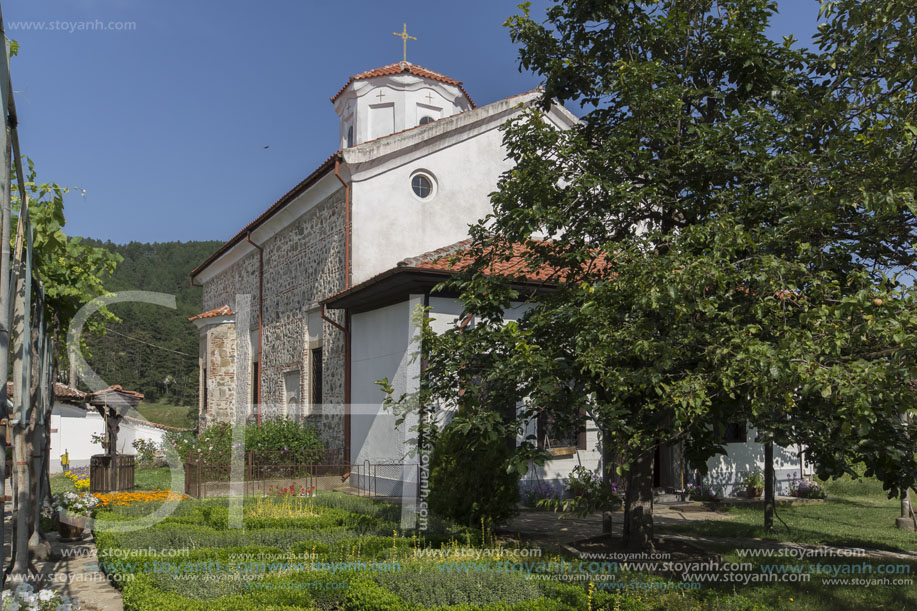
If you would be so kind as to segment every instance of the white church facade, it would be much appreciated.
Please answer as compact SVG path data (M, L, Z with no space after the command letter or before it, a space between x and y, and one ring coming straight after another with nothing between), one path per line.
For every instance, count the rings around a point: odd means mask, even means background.
M431 293L431 288L450 273L437 256L461 247L470 224L491 212L489 197L502 173L511 167L502 145L500 126L542 95L534 91L477 107L459 81L405 61L353 76L331 99L340 122L339 150L192 271L192 282L203 287L203 313L191 319L200 332L200 426L242 417L251 422L284 416L313 424L328 449L329 464L408 463L405 427L399 430L382 407L384 397L376 381L388 377L398 394L416 389L421 375L411 317L418 307L429 305L435 328L446 329L462 311L456 299ZM595 470L601 466L597 432L589 425L537 473L538 478L558 482L579 464ZM748 439L712 464L726 486L737 481L762 452ZM568 129L579 120L557 103L545 115L557 129ZM778 454L778 479L800 467L793 450Z

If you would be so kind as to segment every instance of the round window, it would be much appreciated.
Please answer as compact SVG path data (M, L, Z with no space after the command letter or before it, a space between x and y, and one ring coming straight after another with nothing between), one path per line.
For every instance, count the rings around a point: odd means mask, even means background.
M422 199L429 198L433 192L433 184L430 178L424 174L415 174L412 178L411 186L416 196Z
M420 119L419 123L420 125L424 125L430 123L431 123L435 120L432 117L428 116L424 116Z

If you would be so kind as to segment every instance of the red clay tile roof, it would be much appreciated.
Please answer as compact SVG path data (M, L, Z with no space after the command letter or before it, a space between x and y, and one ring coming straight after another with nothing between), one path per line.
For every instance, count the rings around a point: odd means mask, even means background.
M189 431L192 429L175 427L152 422L144 419L128 416L123 416L125 421L131 422L156 428L168 431Z
M189 318L187 319L193 322L194 320L226 316L232 315L235 313L227 306L223 306L207 311Z
M119 385L114 385L109 387L89 394L87 397L89 403L94 406L134 406L144 399L144 395L135 391L125 390Z
M412 64L409 62L398 62L351 76L347 83L330 99L332 103L341 95L352 82L376 77L394 75L402 73L409 73L420 77L438 81L456 86L459 88L471 104L472 108L476 107L475 103L467 92L462 86L462 82L420 66Z
M83 402L86 400L87 394L84 392L77 389L61 383L55 382L54 387L54 393L55 399L68 400L72 401ZM9 398L13 398L14 386L13 382L9 381L7 383L7 394Z
M401 261L397 266L431 270L459 272L469 268L475 259L467 251L473 240L467 239L460 242ZM489 273L520 279L529 282L548 282L556 279L557 271L546 264L535 270L529 269L524 254L526 250L526 246L522 244L514 244L512 248L514 255L507 260L499 260L492 263Z
M448 246L400 261L396 266L322 300L322 304L330 304L332 308L352 306L334 305L390 280L394 276L407 272L431 273L442 278L450 274L466 270L475 260L468 252L472 242L470 238ZM555 269L548 265L543 265L534 271L530 270L524 254L527 247L523 244L514 244L513 255L506 260L499 259L493 262L488 272L504 276L512 282L549 287L555 286L560 280L562 269ZM596 258L587 264L597 271L604 271L610 265L605 255L598 254ZM549 242L541 242L543 246Z

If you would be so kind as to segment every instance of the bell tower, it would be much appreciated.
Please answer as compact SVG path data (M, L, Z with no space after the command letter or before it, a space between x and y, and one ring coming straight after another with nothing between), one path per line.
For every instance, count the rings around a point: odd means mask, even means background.
M346 148L435 121L442 118L473 109L475 105L460 82L444 75L406 61L402 61L352 76L342 89L331 100L340 119L340 148Z

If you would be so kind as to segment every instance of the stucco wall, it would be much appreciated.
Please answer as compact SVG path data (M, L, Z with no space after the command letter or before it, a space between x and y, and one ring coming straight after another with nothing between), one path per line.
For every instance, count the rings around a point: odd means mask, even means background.
M92 455L105 453L100 444L93 443L91 439L92 434L103 435L105 431L105 424L99 413L93 409L86 409L57 401L52 411L51 422L50 473L58 473L62 472L61 455L68 452L71 468L75 468L88 466ZM120 424L118 436L118 452L125 454L137 454L132 445L135 439L141 438L158 443L162 441L165 430L146 424L125 420Z
M394 415L384 410L382 404L384 395L374 381L387 378L394 389L394 397L416 390L419 364L411 363L410 341L415 333L411 323L412 305L418 305L418 298L352 316L351 381L351 454L353 464L362 464L366 459L373 463L386 462L402 462L406 453L405 440L410 438L410 422L396 429Z
M446 146L416 159L410 155L399 165L364 180L357 174L353 184L353 283L359 283L394 266L401 260L452 244L468 237L468 226L491 212L489 193L495 189L499 175L510 167L501 144L501 135L496 124L489 131L472 137L462 133L444 135ZM411 185L411 173L422 169L431 174L437 183L435 195L427 200L420 200L414 195Z
M764 446L756 441L756 429L748 428L746 443L726 443L727 454L713 457L707 461L708 474L703 478L703 483L720 488L725 495L739 494L745 490L744 477L752 471L759 470L763 473L764 467ZM801 468L797 446L782 447L774 446L774 467L778 494L787 494L792 481L811 474L812 466L806 463Z
M50 473L58 473L62 470L60 461L61 455L67 452L69 456L71 467L77 467L88 466L90 457L95 454L103 453L102 445L92 443L91 438L92 434L103 435L105 428L104 421L97 411L91 411L64 403L55 403L52 411L51 422Z

